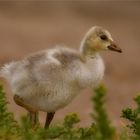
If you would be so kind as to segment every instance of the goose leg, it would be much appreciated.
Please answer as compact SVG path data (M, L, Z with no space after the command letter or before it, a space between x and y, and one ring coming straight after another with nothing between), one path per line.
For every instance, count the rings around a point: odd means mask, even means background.
M52 113L47 113L47 115L45 125L45 129L49 129L48 128L54 116L55 112L50 112Z
M16 104L20 106L25 108L25 110L26 108L29 113L29 117L31 122L33 126L33 127L37 124L38 120L38 114L37 109L36 109L23 101L24 100L17 95L14 95L14 100Z
M38 112L33 112L29 111L29 118L33 127L33 129L36 125L36 123L37 125L39 121L38 118Z

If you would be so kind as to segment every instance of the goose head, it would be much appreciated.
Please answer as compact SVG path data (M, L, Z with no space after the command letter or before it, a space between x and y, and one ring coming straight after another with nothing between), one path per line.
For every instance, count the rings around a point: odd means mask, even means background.
M101 27L97 26L95 26L91 28L87 33L82 41L81 46L81 48L80 48L83 54L86 55L91 55L95 53L96 52L102 51L104 50L108 50L115 51L121 53L122 51L115 43L112 38L110 32L105 29Z

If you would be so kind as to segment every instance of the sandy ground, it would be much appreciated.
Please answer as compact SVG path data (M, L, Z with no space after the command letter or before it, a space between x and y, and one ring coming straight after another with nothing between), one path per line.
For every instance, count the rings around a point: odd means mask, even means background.
M98 25L105 27L111 32L114 39L123 50L122 55L114 52L106 52L102 53L105 62L106 68L105 76L103 82L106 86L108 90L106 97L106 106L113 124L120 128L121 125L120 120L121 109L127 106L134 106L132 99L140 90L140 60L139 56L140 50L140 2L122 1L124 2L110 1L102 1L98 2L92 1L66 1L68 2L60 1L55 1L51 2L49 1L43 4L37 3L25 3L23 2L14 4L12 3L0 3L0 66L8 62L21 59L32 52L52 47L58 44L68 45L69 47L78 48L81 40L85 33L91 26ZM63 109L59 110L54 118L54 122L63 120L65 115L73 112L77 112L81 119L81 125L88 125L91 123L90 114L92 110L92 105L90 99L92 95L88 90L85 90L75 98L73 102ZM1 82L4 86L6 90L6 95L10 103L8 107L10 111L14 112L18 119L20 115L25 113L25 110L18 106L13 102L10 87L2 78ZM41 113L40 119L43 124L45 114Z

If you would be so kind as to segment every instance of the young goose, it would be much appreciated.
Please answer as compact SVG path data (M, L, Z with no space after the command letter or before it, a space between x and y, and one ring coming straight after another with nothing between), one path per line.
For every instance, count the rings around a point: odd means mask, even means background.
M5 65L1 70L1 76L7 79L11 87L14 97L14 101L19 105L23 107L29 111L32 123L35 125L37 121L37 112L42 111L47 112L46 122L45 123L45 128L48 128L50 123L53 118L55 112L59 109L64 107L71 102L74 97L83 89L87 87L93 88L99 83L102 78L104 74L104 64L101 57L100 58L99 52L103 50L110 50L114 51L121 52L121 49L116 46L109 32L101 27L95 26L90 29L85 36L81 43L80 51L73 50L73 49L57 47L57 48L46 50L32 54L22 60L10 63Z

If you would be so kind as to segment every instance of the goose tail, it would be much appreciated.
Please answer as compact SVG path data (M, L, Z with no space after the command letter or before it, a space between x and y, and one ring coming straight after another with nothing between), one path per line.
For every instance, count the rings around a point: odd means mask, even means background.
M5 79L9 82L10 82L13 76L13 72L15 68L16 62L10 62L12 63L5 64L0 70L0 77L4 78Z

